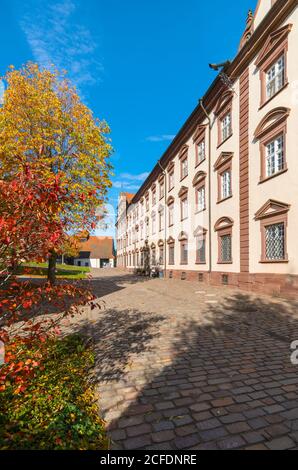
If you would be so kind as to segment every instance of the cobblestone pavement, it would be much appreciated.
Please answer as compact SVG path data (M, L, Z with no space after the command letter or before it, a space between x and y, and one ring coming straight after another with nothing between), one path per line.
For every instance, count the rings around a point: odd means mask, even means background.
M298 448L298 365L292 365L290 343L298 338L298 303L265 296L250 295L242 291L209 287L196 282L137 278L119 270L103 270L92 273L97 277L90 281L95 293L105 304L105 308L81 318L80 322L88 325L94 336L97 359L96 370L100 399L99 404L115 449L152 449L156 450L183 449L287 449Z

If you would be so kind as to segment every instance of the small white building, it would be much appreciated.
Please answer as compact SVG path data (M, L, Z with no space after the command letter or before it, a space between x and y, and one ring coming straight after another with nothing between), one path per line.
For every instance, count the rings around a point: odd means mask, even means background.
M90 267L95 268L114 267L114 243L112 237L98 236L89 236L87 239L81 242L79 256L73 259L76 266Z

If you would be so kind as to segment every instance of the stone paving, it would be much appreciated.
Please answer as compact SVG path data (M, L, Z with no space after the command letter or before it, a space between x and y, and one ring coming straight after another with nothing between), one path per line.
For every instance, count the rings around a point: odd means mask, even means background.
M94 273L95 277L91 282L94 291L104 304L105 308L81 318L79 323L91 329L95 341L96 357L96 374L100 398L99 403L114 449L152 449L157 450L188 449L298 449L298 365L292 365L290 343L298 338L298 302L253 295L226 287L220 288L208 287L203 284L187 281L137 278L119 270L102 270Z

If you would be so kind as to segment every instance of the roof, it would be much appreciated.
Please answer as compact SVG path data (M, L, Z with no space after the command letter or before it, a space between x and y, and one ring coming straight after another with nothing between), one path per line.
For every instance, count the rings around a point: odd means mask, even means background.
M130 193L124 192L126 193L124 193L128 202L129 204L133 198L135 195L136 194Z
M114 248L113 237L101 236L90 236L88 240L85 241L80 244L80 257L88 257L92 258L101 259L99 258L109 259L113 258L114 254Z

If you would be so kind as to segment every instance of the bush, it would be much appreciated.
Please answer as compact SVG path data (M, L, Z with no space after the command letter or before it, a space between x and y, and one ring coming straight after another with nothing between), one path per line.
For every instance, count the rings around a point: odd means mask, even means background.
M93 450L108 449L108 440L105 434L104 423L99 417L94 388L88 379L89 372L94 362L94 356L92 350L84 346L82 339L77 334L61 339L48 339L46 345L48 353L43 365L32 378L29 385L23 393L13 394L13 388L8 385L4 391L0 393L0 449L34 449L57 450L61 449L74 450ZM33 355L34 351L24 348L21 353L24 362Z

